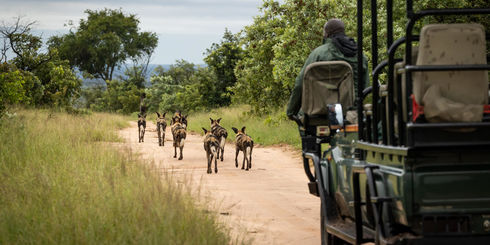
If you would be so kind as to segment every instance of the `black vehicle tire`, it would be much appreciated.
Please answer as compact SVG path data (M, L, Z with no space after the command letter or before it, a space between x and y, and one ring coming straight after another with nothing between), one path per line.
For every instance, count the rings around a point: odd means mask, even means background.
M346 244L344 241L327 232L326 227L326 221L327 221L325 212L324 211L324 205L325 205L322 201L320 213L321 217L321 244L324 245L342 245Z

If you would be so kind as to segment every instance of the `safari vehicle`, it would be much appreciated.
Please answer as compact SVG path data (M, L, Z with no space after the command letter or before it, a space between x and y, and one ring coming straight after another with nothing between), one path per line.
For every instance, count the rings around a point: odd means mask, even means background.
M378 63L378 27L377 0L372 0L370 12L372 29L372 73L371 79L373 86L364 89L361 75L356 96L352 87L352 69L346 62L317 62L306 68L303 85L302 106L304 118L295 120L300 127L305 172L309 180L309 192L321 198L321 226L322 244L361 244L369 241L380 244L490 244L490 118L487 43L488 35L481 24L470 23L428 24L415 34L415 25L428 16L442 16L471 15L488 16L490 9L435 9L414 11L412 0L406 0L407 23L404 37L393 42L392 0L387 0L387 60ZM359 75L362 69L363 11L363 0L358 0L357 28ZM384 72L387 78L385 85L380 84L379 77ZM365 97L372 96L369 105Z

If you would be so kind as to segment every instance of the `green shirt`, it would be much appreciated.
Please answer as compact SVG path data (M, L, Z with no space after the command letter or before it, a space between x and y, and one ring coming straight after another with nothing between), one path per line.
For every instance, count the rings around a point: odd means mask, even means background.
M295 84L291 94L287 108L287 115L290 116L297 115L300 110L301 106L301 101L303 81L304 72L307 66L312 63L319 61L345 61L350 64L353 70L354 85L356 97L357 95L358 72L357 67L357 55L352 57L348 57L344 56L342 52L335 46L330 38L327 38L324 44L318 47L314 50L310 54L295 81ZM365 87L367 87L369 83L369 74L368 69L367 60L365 56L363 56L363 64Z

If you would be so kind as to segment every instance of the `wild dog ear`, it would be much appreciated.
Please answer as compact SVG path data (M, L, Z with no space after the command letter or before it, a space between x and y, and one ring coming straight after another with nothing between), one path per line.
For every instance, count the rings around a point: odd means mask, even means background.
M211 122L212 124L214 120L210 117L211 118L209 118Z
M246 127L244 125L241 130L241 132L245 133L245 131Z
M159 118L160 116L160 115L157 111L156 113Z
M146 118L147 115L145 114L144 113L143 118Z
M138 117L141 117L141 114L138 113Z
M221 118L220 118L216 120L218 121L216 122L220 123Z
M162 114L163 116L164 118L166 114L166 112Z
M232 130L236 133L238 133L238 129L234 127L232 127Z
M208 131L203 127L202 128L205 134L207 134Z

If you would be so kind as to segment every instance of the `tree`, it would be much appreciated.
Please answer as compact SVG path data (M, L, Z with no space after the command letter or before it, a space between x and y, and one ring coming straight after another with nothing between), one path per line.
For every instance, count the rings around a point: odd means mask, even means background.
M235 73L237 77L237 82L231 89L234 94L232 98L235 103L243 103L250 104L255 112L261 112L265 110L275 108L284 103L284 99L287 95L281 83L274 80L273 72L274 68L273 61L275 57L273 48L279 42L278 37L282 34L286 24L279 14L281 10L281 5L277 2L268 0L264 2L261 8L262 15L254 17L254 22L250 25L245 27L241 34L241 44L244 48L244 58L238 62L235 68Z
M10 50L15 56L12 60L18 69L28 71L32 71L52 58L47 54L43 54L39 52L43 44L41 37L32 34L32 28L36 23L36 21L27 21L23 19L24 18L19 16L15 18L13 23L9 23L3 20L1 21L0 28L0 38L2 38L3 44L0 50L1 54L0 62L5 62L9 61L7 53L8 54Z
M71 104L73 98L76 96L81 85L81 81L75 76L67 61L61 60L56 49L51 47L47 52L41 52L44 44L41 37L32 34L32 29L36 22L34 21L28 22L23 20L22 17L17 17L13 23L1 22L0 31L0 36L3 40L4 45L1 49L2 53L2 58L4 63L10 62L11 67L15 67L15 69L10 68L11 71L16 70L23 75L23 87L25 98L21 101L26 104L41 105L66 105ZM7 54L10 50L15 56L8 60Z
M50 46L58 48L61 57L70 61L71 67L77 67L88 76L108 81L112 80L115 69L128 60L146 65L145 70L152 54L157 45L158 41L156 33L146 32L141 32L138 27L139 21L136 16L131 14L127 15L120 10L105 9L100 11L85 10L88 15L87 20L81 19L78 28L73 27L67 35L52 37L49 42Z
M207 64L214 72L217 78L215 86L216 90L214 96L218 106L228 106L231 102L230 96L228 88L231 88L237 81L234 70L238 61L242 59L242 54L243 52L239 44L239 39L226 28L223 37L219 44L213 43L211 47L207 49L205 54L207 55L204 60Z

